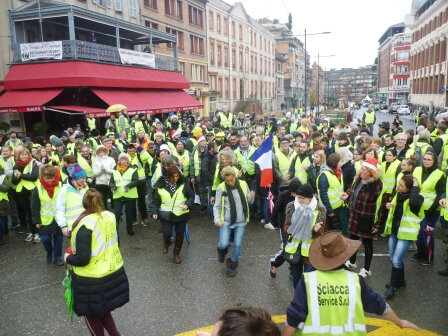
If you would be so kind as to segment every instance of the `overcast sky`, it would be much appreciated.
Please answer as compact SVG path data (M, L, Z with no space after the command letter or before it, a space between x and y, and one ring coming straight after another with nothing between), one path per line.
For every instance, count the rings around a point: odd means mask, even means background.
M335 55L335 57L321 58L319 63L323 69L350 67L350 68L373 64L378 50L378 40L389 26L403 21L404 15L410 13L412 0L242 0L238 1L226 0L231 4L238 2L242 2L248 14L255 19L266 17L273 19L278 18L282 24L288 21L288 12L292 13L293 30L294 34L304 34L304 29L307 28L307 34L328 31L332 34L312 36L307 36L307 49L312 57L311 64L317 59L317 54L324 55ZM303 41L304 37L298 37Z

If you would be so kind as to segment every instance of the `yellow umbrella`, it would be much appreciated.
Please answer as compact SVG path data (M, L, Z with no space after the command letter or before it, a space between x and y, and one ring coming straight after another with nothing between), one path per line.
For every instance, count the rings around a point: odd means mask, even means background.
M111 113L116 112L120 112L124 109L127 109L127 107L121 104L112 104L114 105L110 105L107 109L106 112Z

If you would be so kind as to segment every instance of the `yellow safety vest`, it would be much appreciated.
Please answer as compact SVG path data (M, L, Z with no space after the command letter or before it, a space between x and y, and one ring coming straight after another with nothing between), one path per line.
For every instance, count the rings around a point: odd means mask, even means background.
M443 153L441 165L441 170L444 171L448 168L448 145L445 145L443 149Z
M182 207L186 203L187 199L183 192L184 188L184 184L183 184L171 195L166 189L162 188L158 188L157 191L161 199L161 204L159 210L160 211L173 213L176 216L180 216L189 212L189 210L183 210Z
M184 158L182 165L183 176L186 177L189 175L190 157L190 155L188 151L184 149L184 153L182 155L177 152L177 150L173 150L175 151L172 151L172 155L178 158L179 159Z
M359 175L362 165L362 161L360 160L356 162L355 161L355 165L356 175ZM356 180L355 178L354 181Z
M365 124L368 125L373 124L375 119L375 112L371 111L371 112L366 111L365 114Z
M127 140L130 141L131 141L132 136L130 130L131 132L130 126L129 119L126 115L120 115L116 122L117 133L120 134L121 131L126 131L127 135ZM121 119L119 118L123 116L124 120L124 125L125 123L124 129L122 129L120 120Z
M113 195L113 199L117 199L122 197L132 199L138 198L138 194L136 186L132 187L126 193L124 190L125 187L131 183L133 174L136 170L136 168L128 167L128 168L123 175L115 169L112 175L113 175L115 185L117 189Z
M242 172L250 175L254 175L255 173L255 163L251 160L249 159L253 154L256 150L255 148L251 147L250 147L248 151L247 157L245 158L239 148L234 151L238 160L238 162L241 167Z
M309 257L309 250L310 246L314 239L312 238L308 241L303 241L303 242L297 239L291 237L288 241L287 245L285 247L285 251L292 254L295 254L300 244L301 244L301 255L305 257ZM313 212L314 214L314 218L312 226L311 230L312 229L313 230L317 221L317 219L319 212L316 208Z
M85 210L82 204L83 197L88 188L87 186L79 191L68 191L68 186L66 185L60 189L60 193L64 196L65 202L65 207L66 227L71 230L72 225L82 212Z
M136 153L133 158L128 154L130 165L136 166L139 180L144 180L146 179L144 166L146 162L150 157L149 153L145 151L140 152L142 153Z
M77 233L83 226L92 231L91 252L90 260L88 264L84 266L73 266L74 273L80 276L94 278L102 278L115 272L123 266L123 260L118 245L118 237L116 227L116 220L114 214L108 211L104 211L100 214L92 214L85 217L80 221L71 234L71 244L74 255L76 252L76 237Z
M0 201L4 200L9 201L8 194L7 192L1 192L0 190ZM3 174L3 175L0 176L0 185L2 185L6 177L7 176Z
M382 173L381 178L383 185L382 194L386 193L391 194L392 194L395 188L396 182L396 173L398 168L401 164L400 160L397 159L390 164L388 169L386 170L387 163L385 162L382 163L381 166Z
M201 165L201 161L199 159L199 148L196 146L193 151L193 160L194 172L194 176L199 176L200 174Z
M225 214L225 200L227 196L222 196L221 199L221 214L220 212L222 224L223 222L224 224ZM246 182L242 180L239 180L240 185L244 195L247 195L249 191L249 188ZM249 222L250 218L249 210L249 206L248 201L246 196L245 198L247 213L246 222ZM227 190L226 189L225 182L223 182L218 186L223 192Z
M77 158L78 162L79 165L86 171L87 177L92 178L94 177L93 172L93 170L91 166L84 157L83 158L81 154L78 154ZM91 160L92 162L93 160L93 156Z
M284 176L285 175L287 175L289 169L291 164L291 160L293 159L296 154L297 153L293 151L289 157L286 156L281 149L276 149L275 152L276 157L277 155L278 160L280 173Z
M24 188L30 191L31 190L33 190L36 186L38 182L37 181L30 181L22 179L19 180L21 181L17 184L16 191L17 192L21 192L23 188ZM32 159L23 170L23 174L31 174L34 166L36 163L34 159Z
M232 125L233 121L233 114L229 112L228 116L227 116L223 113L220 114L220 126L223 128L228 128Z
M341 175L341 181L339 181L335 174L328 171L324 171L316 178L316 185L318 190L319 198L320 202L322 202L320 189L319 186L319 181L321 174L325 174L327 178L329 186L327 193L330 204L333 210L341 207L344 203L342 199L339 198L344 191L343 180L342 172Z
M56 202L60 191L60 187L59 185L54 188L54 193L51 199L47 192L40 183L37 187L38 195L40 202L40 225L45 226L52 224L56 214Z
M421 219L425 216L424 215L421 210L419 216L416 216L411 210L409 204L409 198L403 202L403 214L400 223L399 229L397 235L398 239L405 240L416 241L419 232ZM393 207L389 210L388 217L386 223L384 234L388 235L392 234L392 226L397 200L397 196L396 194L392 200Z
M87 118L87 121L90 132L91 131L95 129L96 129L96 119L94 118Z
M303 168L311 166L311 163L308 155L303 161L300 160L300 156L297 156L295 163L295 177L299 178L299 179L302 184L306 184L307 182L308 172Z
M361 289L358 274L342 269L330 271L316 271L304 273L304 277L307 296L308 314L303 326L296 331L295 335L327 336L336 335L354 336L367 335L365 323L365 319L361 296Z
M442 171L438 169L434 170L426 180L422 184L422 174L423 172L422 167L416 167L413 173L413 175L417 180L420 187L420 195L424 196L423 210L428 210L432 205L437 195L435 187L437 183L444 175Z

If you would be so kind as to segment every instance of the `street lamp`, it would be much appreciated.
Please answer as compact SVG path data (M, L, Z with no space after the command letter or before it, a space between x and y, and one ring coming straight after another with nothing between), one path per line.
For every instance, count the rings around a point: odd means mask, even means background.
M306 40L307 36L316 35L330 34L332 32L328 32L310 33L307 34L306 27L304 30L304 34L298 35L292 35L295 36L304 36L304 40L305 54L304 56L305 60L305 93L304 102L305 114L307 110L307 59L306 52L307 54Z
M320 61L320 57L333 57L336 55L328 55L320 56L319 52L318 55L318 59L317 76L317 116L319 116L320 112L320 99L319 82L320 78L319 77Z

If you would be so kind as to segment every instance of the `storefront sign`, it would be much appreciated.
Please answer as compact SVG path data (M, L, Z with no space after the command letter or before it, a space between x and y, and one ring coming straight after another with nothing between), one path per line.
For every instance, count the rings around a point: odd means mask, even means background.
M155 54L147 53L140 52L126 49L119 48L119 52L121 61L124 64L134 64L146 66L151 68L155 68Z
M20 44L21 58L22 62L39 59L62 59L62 41L50 41L52 42L29 43Z

